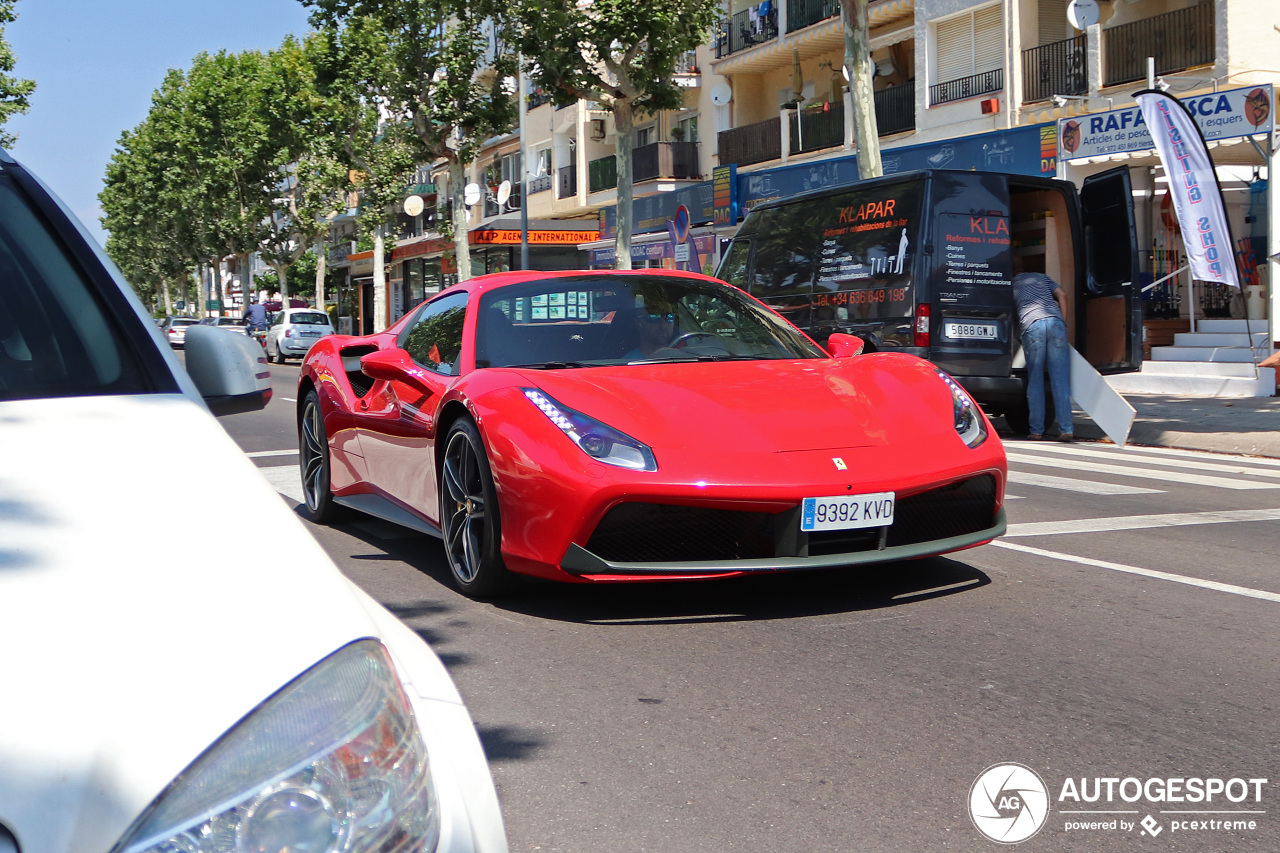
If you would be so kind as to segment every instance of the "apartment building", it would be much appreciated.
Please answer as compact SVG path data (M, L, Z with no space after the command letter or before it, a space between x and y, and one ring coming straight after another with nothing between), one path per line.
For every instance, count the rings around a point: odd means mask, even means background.
M1224 181L1224 194L1236 238L1248 238L1260 263L1244 295L1193 292L1184 272L1150 290L1151 316L1185 320L1195 310L1202 316L1275 316L1280 304L1269 305L1268 247L1280 243L1270 214L1277 193L1272 182L1274 57L1280 47L1280 9L1270 0L994 0L875 0L869 6L875 111L885 174L927 168L975 169L1063 177L1078 183L1091 174L1124 165L1131 171L1145 280L1153 281L1177 267L1176 237L1169 226L1162 171L1152 149L1141 147L1132 93L1147 86L1148 76L1196 107ZM692 266L713 270L721 239L732 235L748 209L762 201L858 180L851 104L843 73L843 35L837 0L729 0L709 43L683 58L677 78L686 91L683 108L643 119L635 131L633 266L675 266L669 223L681 206L691 215ZM527 234L532 269L612 267L616 218L616 135L610 113L587 101L556 109L541 92L527 90L523 135L529 168L521 175L519 131L488 141L470 176L480 191L470 211L473 272L519 268L521 235ZM388 321L452 280L450 247L432 230L432 218L444 177L425 175L417 191L422 211L404 216L391 260ZM528 229L521 231L520 206L527 205Z

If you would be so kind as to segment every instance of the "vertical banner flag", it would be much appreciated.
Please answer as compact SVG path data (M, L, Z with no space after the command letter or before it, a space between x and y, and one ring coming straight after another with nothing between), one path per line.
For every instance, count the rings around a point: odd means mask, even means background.
M1134 95L1167 176L1169 193L1184 237L1188 261L1193 279L1240 287L1234 256L1234 247L1214 166L1200 130L1190 113L1180 101L1159 90L1142 90Z

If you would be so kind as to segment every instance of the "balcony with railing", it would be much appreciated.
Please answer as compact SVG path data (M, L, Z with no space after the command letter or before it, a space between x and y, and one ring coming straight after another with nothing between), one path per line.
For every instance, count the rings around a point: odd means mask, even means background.
M808 27L839 15L840 7L838 0L788 0L787 7L787 29L789 33Z
M678 56L674 72L677 75L695 75L701 73L698 64L696 51L688 51Z
M559 168L557 172L557 198L562 199L575 197L577 193L577 176L576 163Z
M958 79L936 84L930 87L930 105L934 106L968 98L1001 91L1003 87L1004 70L1000 68Z
M1215 60L1215 6L1210 2L1119 25L1103 30L1104 87L1145 79L1147 72L1146 57L1154 57L1156 74L1167 74L1199 66L1212 65Z
M633 150L632 174L634 182L658 179L701 179L701 174L698 153L698 142L660 142L638 147Z
M530 195L551 190L553 181L551 174L545 174L537 177L527 179L527 190Z
M517 183L513 183L510 190L509 198L505 205L501 206L497 203L496 189L491 188L486 193L484 201L484 216L489 217L496 216L507 212L520 210L521 204L521 186Z
M718 141L719 159L722 164L735 164L743 166L781 158L781 119L776 117L764 121L727 130L718 133Z
M790 144L789 149L791 155L843 146L844 141L844 109L843 102L835 102L808 108L801 108L789 123Z
M617 176L616 155L611 155L588 162L589 192L593 193L616 188L617 184Z
M716 48L716 57L720 59L777 38L778 33L776 4L770 3L768 9L762 14L759 6L736 13L731 18L720 21L717 31Z
M885 136L911 130L916 127L915 104L915 84L913 80L904 83L875 91L873 95L878 135Z
M1023 98L1026 102L1046 100L1056 94L1067 95L1082 95L1088 93L1087 64L1087 39L1085 35L1075 37L1034 47L1022 52Z

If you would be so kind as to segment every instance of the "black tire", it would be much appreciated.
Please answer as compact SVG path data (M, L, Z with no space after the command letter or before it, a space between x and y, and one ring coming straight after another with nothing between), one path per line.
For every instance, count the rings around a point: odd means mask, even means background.
M324 426L323 415L317 391L310 390L305 397L299 422L299 463L307 518L317 523L325 523L335 520L340 514L340 507L335 503L330 487L330 453Z
M284 357L277 343L277 345L274 357L271 359L277 364L284 364Z
M448 430L440 475L440 517L446 555L454 583L468 597L483 598L496 596L509 588L513 577L500 556L501 526L494 482L482 440L475 424L464 417Z
M1027 404L1025 402L1007 407L1003 413L1006 424L1015 435L1024 436L1029 433L1029 410Z

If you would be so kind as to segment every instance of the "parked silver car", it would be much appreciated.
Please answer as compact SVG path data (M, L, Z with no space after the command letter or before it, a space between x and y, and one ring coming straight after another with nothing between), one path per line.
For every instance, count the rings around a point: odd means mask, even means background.
M311 308L288 308L280 311L273 318L264 343L269 359L277 363L283 363L286 358L293 357L303 358L314 342L326 335L333 334L334 330L327 315L322 311Z

